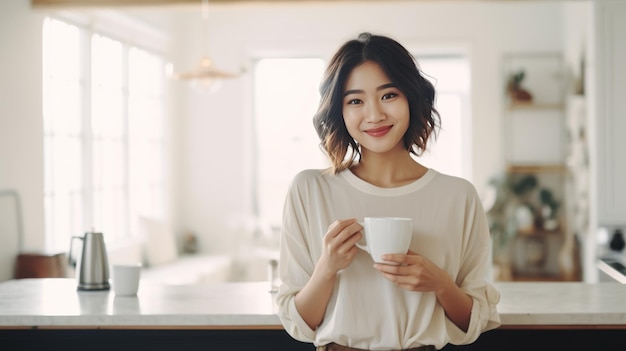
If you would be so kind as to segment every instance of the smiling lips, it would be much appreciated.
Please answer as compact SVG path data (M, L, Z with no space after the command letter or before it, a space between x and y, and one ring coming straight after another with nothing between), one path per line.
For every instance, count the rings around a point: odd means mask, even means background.
M382 127L365 130L364 132L371 136L376 137L381 137L385 135L389 132L392 127L391 125L389 126L384 126Z

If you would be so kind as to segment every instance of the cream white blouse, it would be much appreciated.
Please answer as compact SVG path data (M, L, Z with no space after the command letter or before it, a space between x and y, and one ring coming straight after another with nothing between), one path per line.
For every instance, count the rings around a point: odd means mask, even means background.
M348 170L335 175L318 170L304 170L294 178L285 202L281 243L279 273L283 283L277 295L280 318L287 332L295 339L313 343L317 346L332 342L351 347L373 350L403 349L425 345L433 345L440 350L447 344L468 344L476 340L482 332L495 328L501 324L496 307L501 295L486 281L489 270L490 235L482 204L472 184L463 179L442 174L430 169L423 177L407 185L394 188L381 188L363 181ZM310 329L295 308L294 297L309 279L322 252L322 239L331 223L338 219L356 218L362 221L365 216L385 216L408 217L413 218L413 236L410 249L428 258L447 272L465 292L474 299L469 330L464 332L448 319L433 292L415 292L402 289L386 279L374 268L372 258L364 251L360 251L350 265L339 273L321 325L315 330Z

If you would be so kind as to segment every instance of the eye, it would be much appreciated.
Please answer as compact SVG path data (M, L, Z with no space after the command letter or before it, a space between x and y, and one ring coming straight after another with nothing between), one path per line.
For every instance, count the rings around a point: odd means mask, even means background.
M361 104L362 102L362 100L358 99L351 99L346 102L346 104L350 105L354 105Z
M394 92L389 92L391 93L387 93L382 96L382 100L388 100L398 96L398 94Z

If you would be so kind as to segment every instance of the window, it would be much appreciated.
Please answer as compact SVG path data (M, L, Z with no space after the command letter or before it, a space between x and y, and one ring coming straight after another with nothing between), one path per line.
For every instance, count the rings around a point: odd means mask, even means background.
M263 222L272 226L280 226L282 217L282 209L288 186L294 176L301 170L311 168L328 168L328 163L325 156L318 146L320 141L311 122L319 101L318 87L324 68L324 61L316 58L271 58L259 60L256 64L254 70L255 125L257 142L256 159L256 189L257 217Z
M44 170L44 199L46 247L52 250L68 250L71 237L92 229L103 232L108 243L131 235L132 221L138 215L163 216L165 191L164 170L165 141L163 124L165 107L164 88L164 62L159 56L123 42L56 19L46 18L43 28Z
M283 58L259 59L254 68L255 127L256 133L256 183L254 192L257 206L256 213L261 221L278 228L281 223L283 202L289 183L298 171L309 168L325 168L330 165L319 147L319 139L311 122L319 101L318 87L326 64L321 59ZM441 172L468 178L470 173L469 135L468 126L469 64L463 56L417 56L418 63L427 76L435 85L437 93L436 106L442 117L442 129L436 141L432 139L429 151L420 158L420 162Z
M436 93L436 107L441 117L441 128L437 137L430 140L427 152L419 158L420 162L443 173L470 179L471 175L471 151L469 147L471 139L471 133L469 121L469 100L470 78L469 63L466 57L460 56L415 56L421 69L435 87Z
M91 41L91 107L89 115L91 124L91 176L92 226L98 230L102 230L108 237L126 234L127 193L125 149L126 129L125 122L126 118L125 109L125 80L123 68L123 48L121 42L97 34L93 34Z

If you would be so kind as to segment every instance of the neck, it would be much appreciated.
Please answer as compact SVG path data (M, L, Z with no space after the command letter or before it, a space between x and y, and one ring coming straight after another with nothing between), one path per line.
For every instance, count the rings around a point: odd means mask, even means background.
M422 177L428 169L413 159L407 150L402 150L402 152L387 153L383 154L369 152L366 150L362 150L361 159L359 163L351 167L351 171L359 178L369 183L379 187L390 188L402 186L410 183Z

